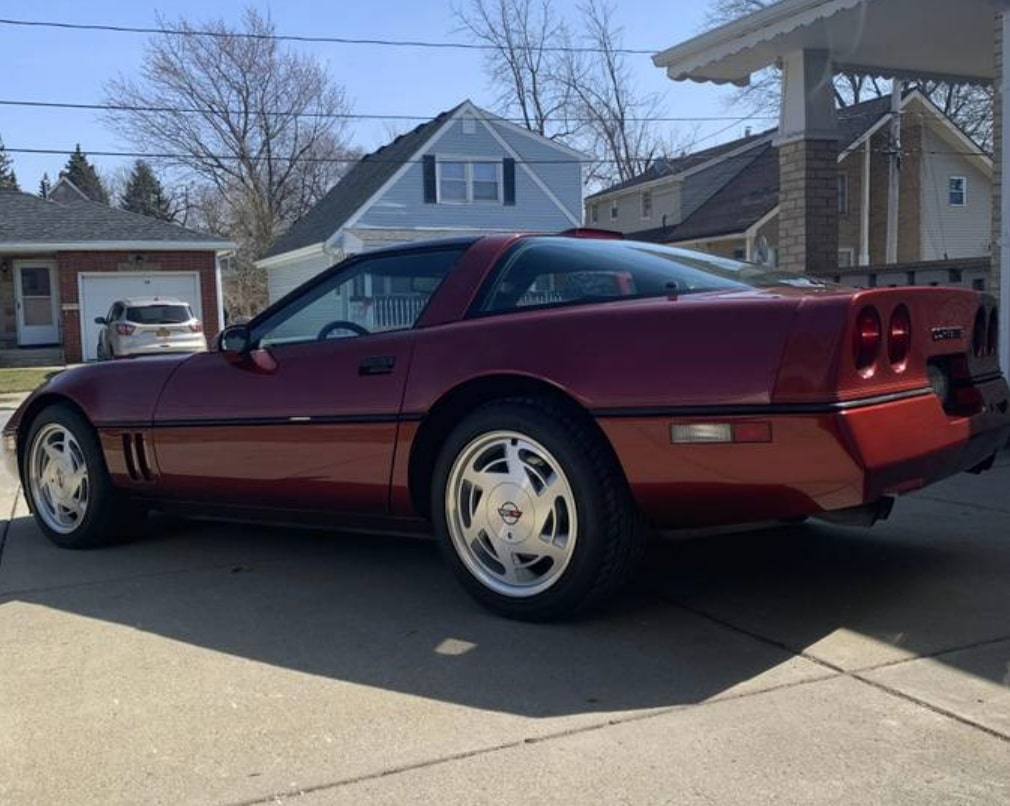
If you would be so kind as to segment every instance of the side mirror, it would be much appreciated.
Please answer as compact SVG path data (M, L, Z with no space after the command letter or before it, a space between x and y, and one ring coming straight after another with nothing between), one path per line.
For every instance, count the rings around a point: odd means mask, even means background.
M251 335L247 324L235 324L224 329L219 335L217 341L218 349L222 352L244 354L249 351Z
M107 325L108 323L106 318L99 316L101 317L96 317L94 320L95 324L102 325Z

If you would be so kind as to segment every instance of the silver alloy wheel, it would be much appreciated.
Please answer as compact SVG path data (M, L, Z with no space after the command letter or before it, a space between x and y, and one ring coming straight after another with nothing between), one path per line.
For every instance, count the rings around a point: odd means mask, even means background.
M577 543L578 529L575 499L568 479L557 459L543 446L527 436L517 432L495 431L476 437L460 452L449 473L445 496L447 525L456 553L473 576L489 589L512 598L532 597L552 587L568 567Z
M51 423L40 428L31 445L28 459L27 474L34 505L38 514L49 528L60 534L70 534L78 528L86 515L90 497L90 480L85 456L73 433L62 424Z

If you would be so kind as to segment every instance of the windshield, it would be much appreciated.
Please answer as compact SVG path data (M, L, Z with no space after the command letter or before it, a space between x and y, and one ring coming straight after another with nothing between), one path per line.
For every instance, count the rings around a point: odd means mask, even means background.
M563 237L536 237L523 240L506 255L495 280L479 308L485 313L537 306L573 304L619 299L683 295L707 292L731 291L787 285L812 288L823 288L832 285L816 278L785 273L768 267L719 257L690 250L634 241L586 239Z
M129 307L126 313L126 320L138 324L150 324L154 325L169 324L181 324L189 321L193 318L189 306L180 304L161 304Z

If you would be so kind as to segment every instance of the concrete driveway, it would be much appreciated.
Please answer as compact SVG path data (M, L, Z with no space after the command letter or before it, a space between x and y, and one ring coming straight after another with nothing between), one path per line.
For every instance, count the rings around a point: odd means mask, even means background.
M1010 802L1010 455L1003 455L995 472L979 477L963 476L900 502L890 522L868 531L809 525L654 544L643 581L629 598L603 617L575 624L536 626L511 623L486 614L460 592L428 542L155 519L142 541L94 552L60 551L47 543L18 502L0 548L0 804L42 804L467 803L773 803L1002 804Z

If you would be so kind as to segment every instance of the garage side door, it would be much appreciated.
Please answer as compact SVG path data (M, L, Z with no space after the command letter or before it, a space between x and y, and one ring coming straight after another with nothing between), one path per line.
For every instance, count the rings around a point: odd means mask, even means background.
M94 318L106 315L113 302L119 299L141 297L173 297L189 302L196 316L203 322L199 275L195 272L118 273L105 273L81 274L79 281L83 356L85 360L95 360L97 356L97 343L100 326L94 323Z

